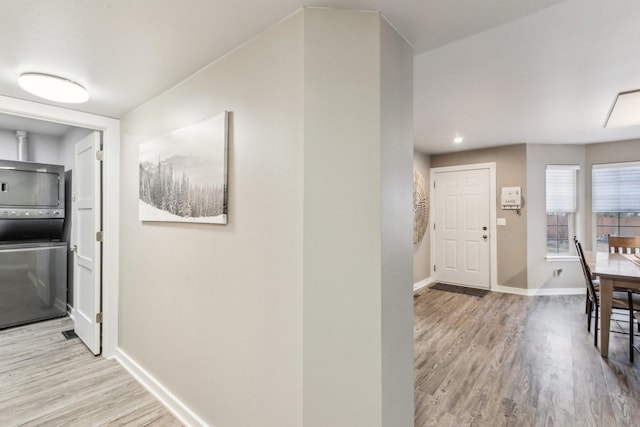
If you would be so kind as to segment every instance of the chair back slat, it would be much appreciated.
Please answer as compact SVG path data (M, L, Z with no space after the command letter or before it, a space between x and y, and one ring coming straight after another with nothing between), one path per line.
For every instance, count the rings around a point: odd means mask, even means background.
M612 253L619 253L626 254L630 253L632 254L640 252L640 237L626 237L608 236L609 252Z
M590 299L595 302L597 301L596 292L594 287L593 282L592 276L590 268L587 263L585 258L581 243L578 241L577 236L573 238L580 261L585 279L585 282Z

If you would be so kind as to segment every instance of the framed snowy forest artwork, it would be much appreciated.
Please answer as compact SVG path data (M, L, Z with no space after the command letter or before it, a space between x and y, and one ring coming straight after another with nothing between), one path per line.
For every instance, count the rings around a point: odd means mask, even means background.
M191 125L178 129L167 134L141 144L139 154L139 220L144 221L154 221L227 224L227 163L228 141L228 112L223 112Z

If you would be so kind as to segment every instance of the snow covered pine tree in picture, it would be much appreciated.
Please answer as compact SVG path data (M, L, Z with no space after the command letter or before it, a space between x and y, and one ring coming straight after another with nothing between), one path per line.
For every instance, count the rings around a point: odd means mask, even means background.
M227 224L227 163L228 141L228 112L223 112L191 125L178 129L167 134L141 144L139 155L139 220L144 221L156 221Z

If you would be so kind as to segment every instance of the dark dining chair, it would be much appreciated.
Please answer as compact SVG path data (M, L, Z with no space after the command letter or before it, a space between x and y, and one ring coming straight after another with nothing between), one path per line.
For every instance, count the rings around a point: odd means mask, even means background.
M640 313L634 310L630 310L629 315L629 342L630 362L633 363L634 361L634 355L635 351L640 351L640 350L634 346L634 318L638 323L640 329ZM633 299L636 294L633 291L629 290L627 291L628 301L628 305L632 307Z
M585 282L587 289L588 307L587 330L591 332L591 325L592 313L594 313L594 346L597 347L598 339L598 325L600 302L600 296L594 285L594 281L592 277L591 271L585 258L582 245L574 235L574 241L584 276ZM628 311L630 318L630 329L633 329L633 318L634 312L640 310L640 295L632 292L623 292L614 290L612 297L612 308L622 310ZM631 351L629 360L633 361L633 351ZM631 341L631 349L633 349L633 342ZM631 340L633 339L633 333L631 333Z
M631 237L625 237L613 236L609 235L608 237L609 253L631 254L635 254L640 253L640 237L635 236ZM640 333L640 322L638 322L638 330ZM638 292L637 290L630 292Z
M584 274L589 276L595 292L598 292L600 284L599 279L594 277L586 260L583 252L581 246L579 251L577 246L578 242L576 235L573 238L574 244L576 244L576 250L578 254ZM587 290L585 301L585 314L589 313L590 307L590 296Z
M587 328L589 332L591 328L591 321L592 313L595 309L595 319L596 326L594 334L594 346L597 346L597 322L599 307L599 297L595 289L590 268L586 261L582 247L576 236L573 239L578 254L582 270L584 275L587 293Z

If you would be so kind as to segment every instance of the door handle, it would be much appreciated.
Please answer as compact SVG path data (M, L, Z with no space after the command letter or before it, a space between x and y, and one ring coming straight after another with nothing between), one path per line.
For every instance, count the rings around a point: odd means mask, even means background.
M485 241L488 237L486 234L482 236L482 237Z
M78 247L76 246L78 245L74 245L70 247L70 251L73 252L77 252Z

